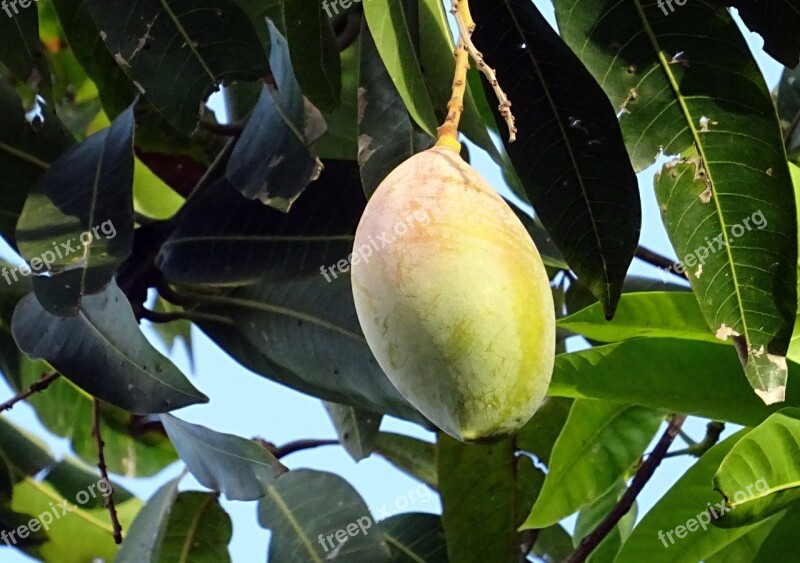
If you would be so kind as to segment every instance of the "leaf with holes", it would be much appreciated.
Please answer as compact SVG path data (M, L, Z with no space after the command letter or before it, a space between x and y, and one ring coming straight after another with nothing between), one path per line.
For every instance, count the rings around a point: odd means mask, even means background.
M267 488L267 496L259 502L258 517L260 525L272 532L268 555L269 561L305 561L317 563L333 559L337 559L351 563L389 563L391 559L386 540L376 531L377 525L364 501L350 484L338 475L305 469L288 471Z
M258 102L234 148L227 166L226 178L249 199L258 199L264 204L288 213L294 202L308 185L319 176L322 164L309 149L309 145L315 141L324 133L326 126L320 112L305 100L295 77L286 40L278 31L271 21L266 20L272 43L270 55L270 65L277 91L265 85Z
M33 358L43 358L65 376L87 392L100 399L132 413L145 414L164 412L197 403L207 402L208 398L197 390L176 367L149 344L140 330L126 297L113 281L103 292L83 299L78 312L75 316L64 318L51 315L41 307L33 293L20 300L14 313L12 328L14 338L19 348Z
M188 469L201 484L210 489L220 491L230 500L256 500L264 496L266 488L285 470L284 466L262 446L250 440L229 434L220 433L199 425L188 423L170 415L161 415L161 420L169 437Z
M636 0L588 2L556 0L557 18L564 38L582 58L621 112L620 124L635 167L640 170L652 164L659 153L679 156L664 166L654 182L663 220L711 331L723 340L733 337L741 353L747 379L766 403L783 400L787 375L785 359L797 307L796 286L797 244L795 202L780 130L769 91L745 41L730 15L701 0L686 4L666 18L655 2L644 6Z
M538 216L571 267L582 281L603 304L607 318L613 316L625 276L638 242L641 218L637 181L625 151L616 116L602 89L529 0L504 0L496 2L478 2L472 9L477 27L472 39L483 50L486 63L497 68L497 75L513 105L519 131L517 143L506 143L506 149ZM506 125L498 113L496 119L501 130ZM490 86L484 81L487 96L494 96Z
M133 142L134 114L132 105L116 119L110 127L92 135L60 157L41 178L27 199L17 225L16 236L21 252L28 262L33 273L33 288L38 300L49 313L61 316L76 315L82 298L102 291L114 276L118 268L131 252L133 243L134 220L132 191L134 165Z
M89 9L109 52L136 87L176 129L188 135L195 130L205 101L219 86L235 80L254 81L262 79L268 73L268 64L260 42L251 22L236 4L229 0L142 0L133 4L120 5L102 0L88 0Z

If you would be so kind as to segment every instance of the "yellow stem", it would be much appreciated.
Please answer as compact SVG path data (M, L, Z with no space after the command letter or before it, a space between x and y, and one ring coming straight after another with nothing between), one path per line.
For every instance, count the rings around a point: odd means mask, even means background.
M511 103L499 84L494 70L485 63L482 53L478 51L471 39L471 35L476 26L469 7L468 0L451 0L452 12L455 18L460 34L453 88L453 95L448 105L448 115L446 120L439 130L439 140L436 145L446 145L461 150L457 140L458 134L458 127L463 109L463 101L466 85L466 74L469 67L468 54L475 62L477 67L486 77L492 87L499 102L498 108L508 127L509 133L509 142L515 142L517 129L515 125L515 118L511 110Z

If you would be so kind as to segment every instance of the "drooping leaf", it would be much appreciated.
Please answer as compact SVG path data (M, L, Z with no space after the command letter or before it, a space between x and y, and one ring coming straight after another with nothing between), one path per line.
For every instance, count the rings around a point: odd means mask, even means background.
M781 135L769 91L745 41L730 14L704 1L690 2L666 16L656 3L642 4L636 0L588 2L556 0L556 14L563 37L582 58L621 113L620 123L631 158L637 171L651 165L659 154L677 155L656 178L656 191L664 223L712 332L721 338L736 337L750 385L768 402L781 401L786 383L785 356L797 307L796 288L797 239L794 197Z
M24 6L15 2L8 2L0 7L4 10L0 14L0 37L4 38L0 46L0 63L4 64L21 81L30 85L36 90L42 90L46 98L50 97L49 89L51 82L50 70L47 61L39 36L39 20L36 4Z
M440 517L432 514L414 513L406 513L393 516L380 523L384 538L392 553L392 563L418 563L422 560L426 563L448 563L446 541Z
M227 180L249 199L258 199L264 204L288 213L294 202L310 183L319 176L321 164L307 147L324 133L325 127L324 120L318 110L305 101L295 77L286 40L275 27L271 20L266 20L272 42L269 62L272 74L276 84L277 92L265 85L257 104L234 148L226 172Z
M734 347L706 342L665 338L639 338L557 356L552 381L548 392L552 396L606 400L635 404L663 410L693 414L715 420L723 420L745 425L757 425L782 405L767 406L757 397L748 391L749 387L745 379L738 374L738 359ZM787 394L787 405L800 406L800 389L793 390L790 385ZM797 365L790 362L791 377L800 377Z
M141 510L134 520L114 563L157 563L161 561L195 561L199 563L227 563L231 561L227 547L232 535L231 519L219 504L218 493L188 492L177 492L178 478L162 486Z
M177 283L224 285L252 283L265 276L280 278L287 275L316 274L346 258L351 253L356 228L366 202L356 166L350 162L326 161L326 166L319 179L311 184L287 214L246 199L222 178L187 204L177 228L162 247L157 264L169 279Z
M488 561L513 561L516 554L518 543L516 504L515 470L516 464L512 439L508 438L492 444L481 445L461 443L440 432L437 443L437 462L439 490L443 506L442 522L447 540L449 560L467 563L476 563Z
M207 397L198 391L174 365L151 346L140 331L129 302L113 281L102 293L84 298L77 315L67 318L52 316L43 309L33 294L26 296L16 308L12 322L12 331L18 347L33 358L42 358L78 386L94 396L120 408L138 414L165 412L189 405L208 401Z
M232 0L145 0L132 4L120 5L101 0L87 0L89 9L107 48L121 68L141 93L156 107L166 120L186 135L195 129L201 113L203 103L215 89L234 80L253 81L262 79L267 73L267 61L256 32L248 18Z
M693 466L688 469L672 487L644 517L633 530L614 561L618 563L639 563L646 561L653 563L673 563L677 561L703 561L752 530L754 526L726 529L717 528L711 524L713 519L709 509L718 509L719 494L712 490L711 478L722 459L746 431L741 431L708 450Z
M741 438L723 460L713 478L714 488L724 496L727 512L713 523L718 526L732 527L755 523L785 509L800 499L800 411L796 408L786 408L775 414Z
M358 96L358 160L360 168L360 174L365 192L369 198L377 187L394 168L415 154L433 146L433 138L422 130L413 120L392 81L390 75L381 59L369 29L364 25L361 34L360 73Z
M199 425L188 423L170 415L161 415L161 420L170 439L189 470L202 485L208 488L222 492L230 500L256 500L264 496L266 489L286 468L263 447L250 440L229 434L220 433Z
M136 90L114 59L105 46L90 12L87 0L51 0L58 15L58 19L74 54L89 77L95 84L105 112L112 119L127 108L135 98Z
M364 501L347 481L337 475L304 469L287 472L267 488L267 495L259 503L259 524L272 532L268 556L269 561L304 561L319 563L331 559L359 563L387 563L391 560L388 546Z
M376 438L376 453L389 461L399 469L412 477L421 481L434 489L438 489L438 481L436 465L436 448L434 444L399 434L387 432L380 432Z
M33 287L39 302L51 315L68 316L77 314L81 298L101 292L109 283L120 265L132 251L134 225L132 188L134 164L133 145L134 118L132 105L116 119L111 127L93 135L61 156L45 173L27 199L17 225L16 236L19 246L33 273Z
M410 31L414 24L410 22L407 14L408 8L405 2L394 0L371 0L363 3L367 26L391 80L414 120L428 135L435 136L437 125L432 103L422 74L418 52Z
M644 292L638 293L623 294L615 318L611 321L606 321L601 305L595 304L558 321L558 326L580 334L590 339L605 342L613 342L638 337L655 337L688 339L712 342L720 342L709 330L693 294L676 292Z
M375 442L381 424L382 416L373 412L365 411L352 406L325 401L324 406L336 429L340 442L355 461L360 461L371 455L375 448Z
M28 122L20 97L4 80L0 80L0 184L3 188L0 192L0 235L12 246L16 245L14 234L17 221L29 191L54 160L72 144L73 140L52 111L47 107L43 108L44 120L36 119Z
M555 444L550 458L549 469L541 492L529 516L523 525L523 529L538 529L553 525L582 507L600 498L638 462L663 420L665 413L647 408L604 401L576 400L572 405L568 419Z
M472 39L483 51L487 64L496 66L498 79L512 102L512 109L517 118L518 142L506 144L506 149L538 216L572 268L583 282L603 303L607 318L613 316L627 270L638 242L641 217L637 181L626 154L615 113L602 90L583 65L557 35L532 3L527 0L504 0L497 2L478 2L471 9L478 25ZM501 117L496 115L499 127L506 127ZM485 81L487 96L495 95Z

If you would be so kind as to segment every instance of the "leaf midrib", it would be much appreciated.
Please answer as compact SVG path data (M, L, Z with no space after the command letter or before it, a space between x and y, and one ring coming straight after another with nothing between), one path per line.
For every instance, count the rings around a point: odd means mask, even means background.
M294 516L291 510L285 502L274 486L271 485L266 488L267 493L294 530L303 545L310 555L314 563L323 563L310 540L304 532L303 528Z

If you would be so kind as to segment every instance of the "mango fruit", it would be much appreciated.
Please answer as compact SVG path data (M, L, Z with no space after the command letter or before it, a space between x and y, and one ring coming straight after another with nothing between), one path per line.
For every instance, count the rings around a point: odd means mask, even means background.
M409 158L390 173L371 198L357 228L352 265L352 287L358 318L369 346L385 374L404 397L441 430L461 441L487 441L513 433L527 422L543 402L553 369L555 348L555 313L549 280L538 251L520 220L492 187L450 147L437 146Z

